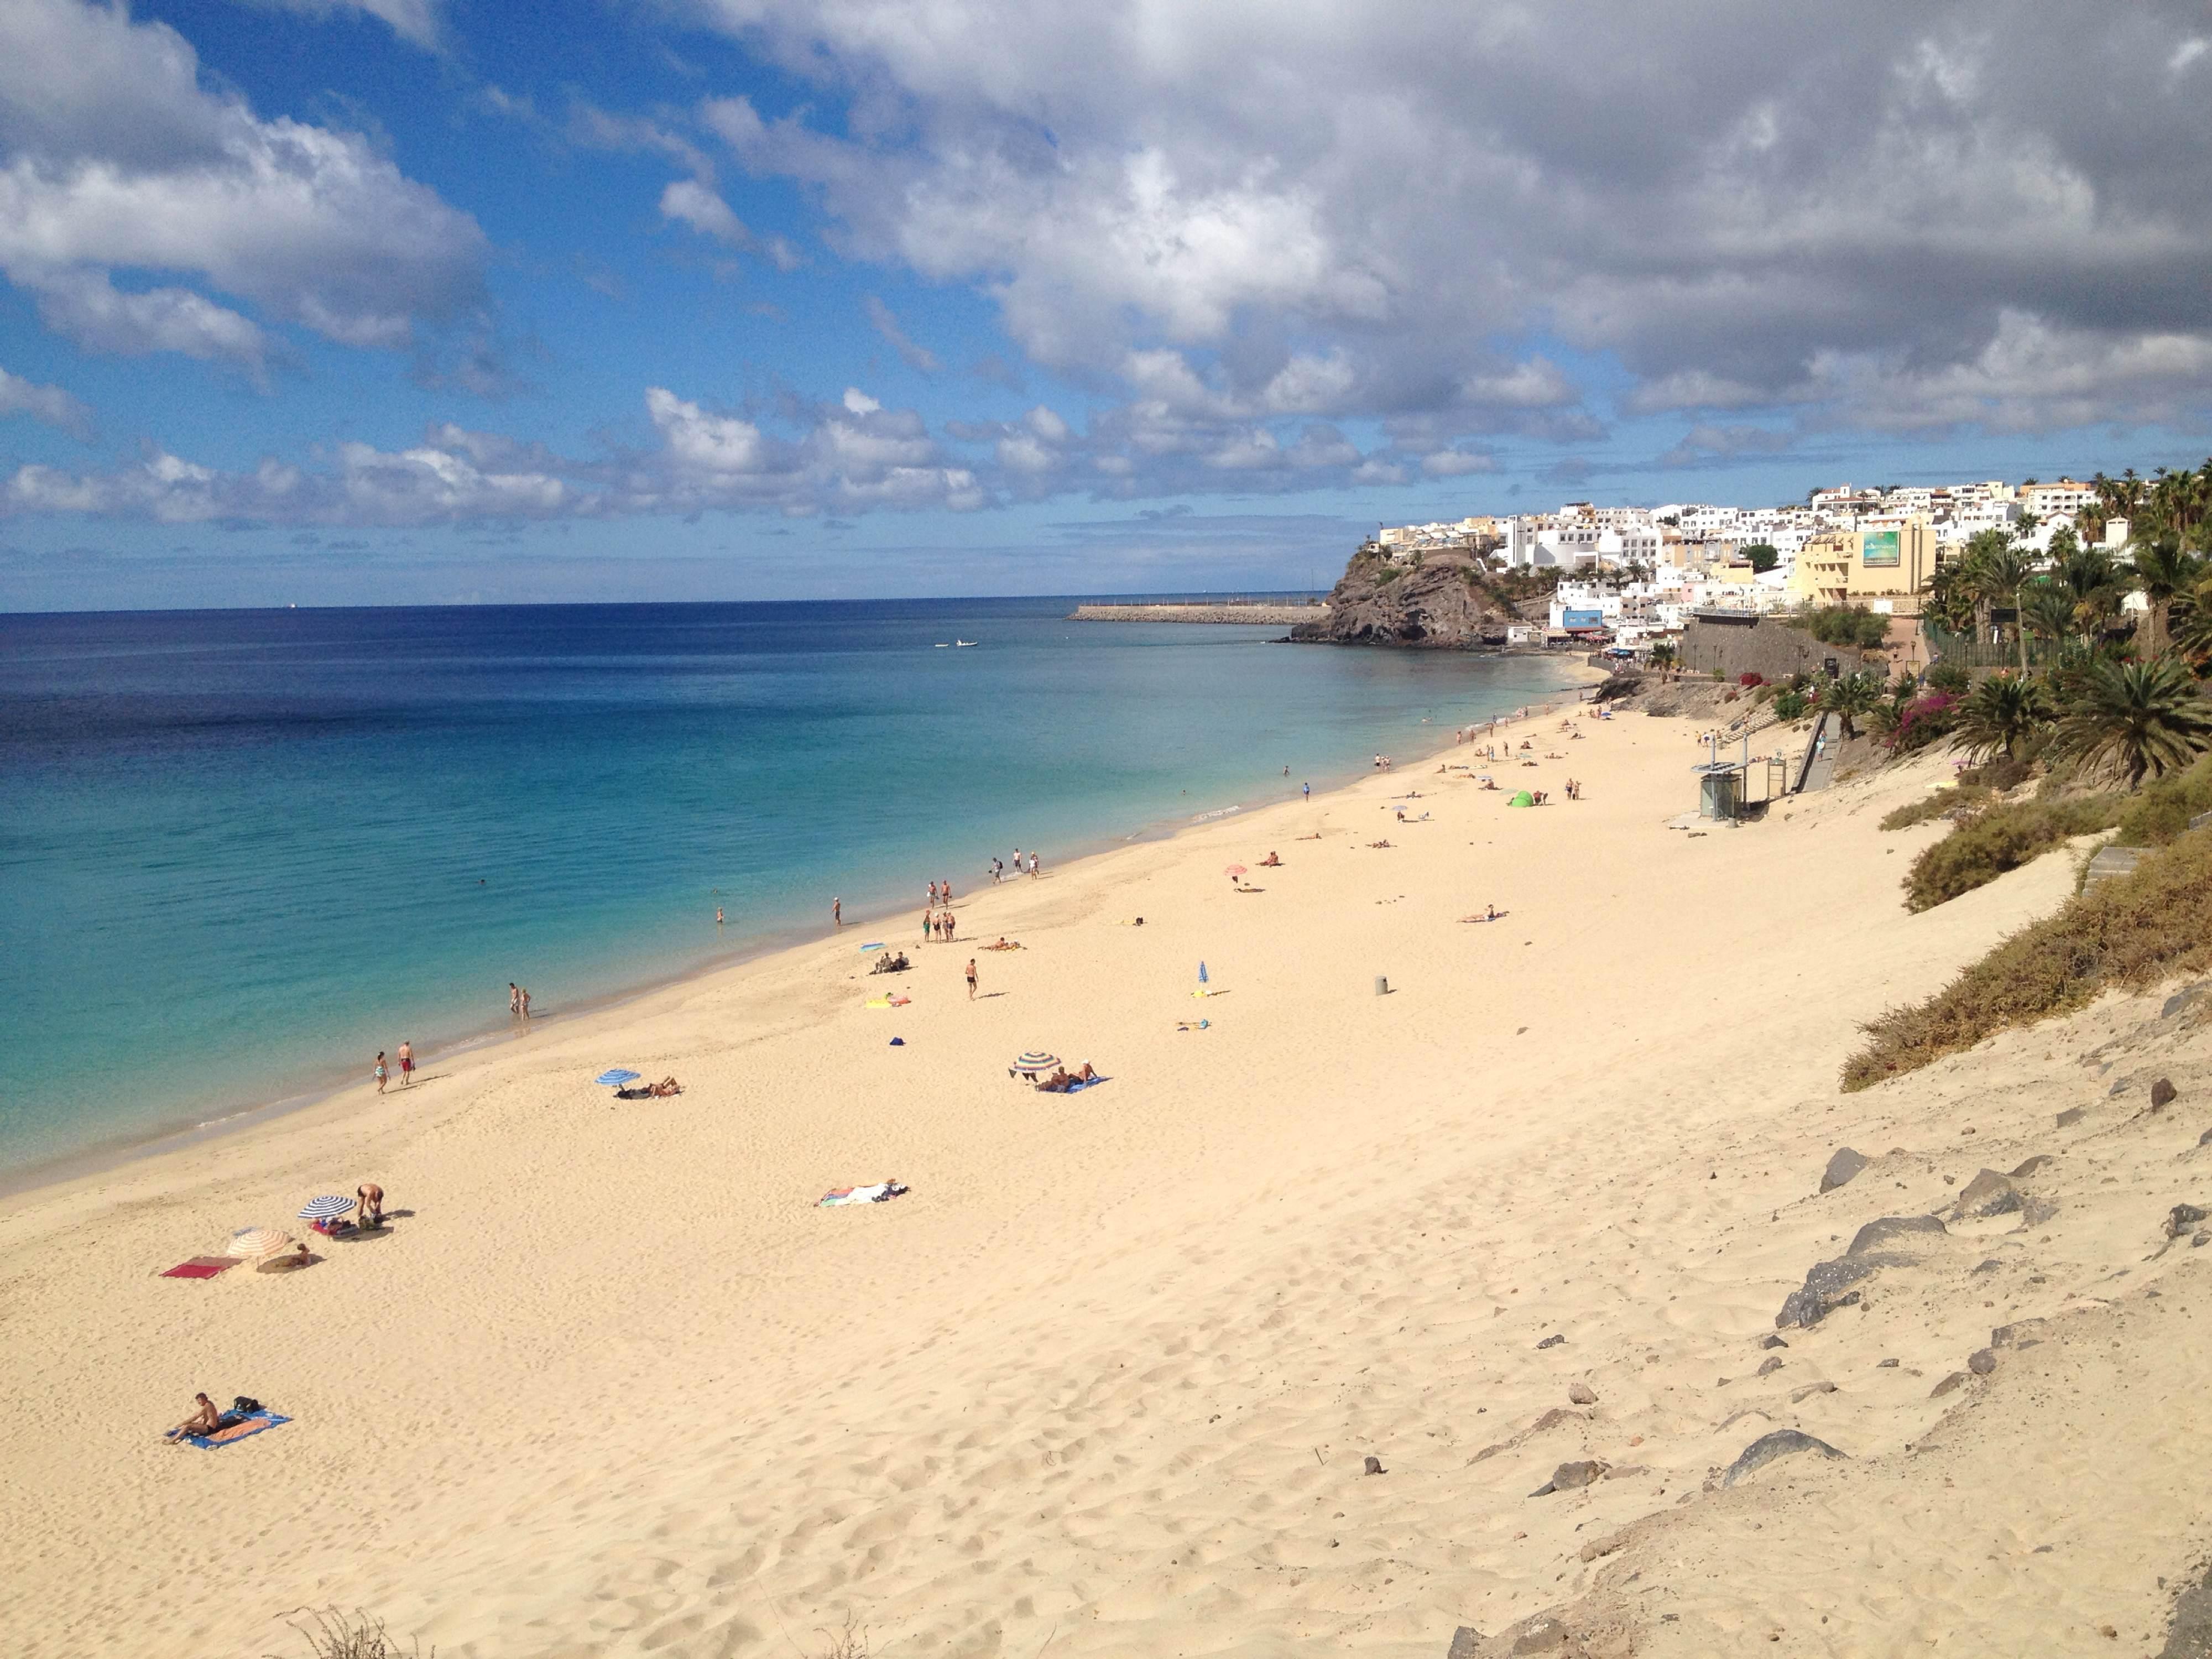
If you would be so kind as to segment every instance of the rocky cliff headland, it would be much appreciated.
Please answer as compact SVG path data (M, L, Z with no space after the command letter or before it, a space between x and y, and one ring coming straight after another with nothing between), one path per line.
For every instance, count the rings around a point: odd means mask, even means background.
M1455 550L1425 551L1409 562L1395 562L1365 546L1352 559L1329 597L1327 619L1302 623L1291 635L1297 641L1396 646L1443 649L1468 649L1506 645L1506 628L1528 619L1519 607L1534 599L1540 617L1542 595L1516 592L1515 579L1493 574L1473 555Z

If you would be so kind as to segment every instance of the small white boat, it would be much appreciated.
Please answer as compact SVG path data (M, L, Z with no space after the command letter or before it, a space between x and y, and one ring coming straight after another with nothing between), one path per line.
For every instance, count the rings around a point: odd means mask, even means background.
M951 646L946 642L935 642L933 648L951 648Z
M956 647L962 648L972 648L977 646L979 642L957 639L955 642Z

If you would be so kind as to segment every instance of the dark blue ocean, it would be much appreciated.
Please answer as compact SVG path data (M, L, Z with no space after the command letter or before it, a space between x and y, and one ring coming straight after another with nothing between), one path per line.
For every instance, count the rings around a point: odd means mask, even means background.
M8 922L0 961L0 1170L132 1140L368 1073L374 1053L410 1037L420 1052L506 1026L507 981L524 981L546 1016L823 927L833 894L850 920L896 913L902 938L934 877L972 891L991 856L1036 847L1050 864L1226 806L1261 805L1364 769L1375 750L1409 752L1443 729L1541 696L1565 678L1549 662L1276 645L1280 628L1070 623L1067 599L0 615L0 893Z

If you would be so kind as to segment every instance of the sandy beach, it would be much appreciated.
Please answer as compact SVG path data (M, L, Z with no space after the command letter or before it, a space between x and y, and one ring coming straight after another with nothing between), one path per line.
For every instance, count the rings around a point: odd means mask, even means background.
M1928 785L1938 760L1843 784L1739 830L1666 828L1697 801L1687 721L1570 714L1515 729L1565 759L1494 768L1494 793L1431 761L960 897L958 942L922 945L913 918L842 934L422 1067L411 1090L359 1088L248 1133L12 1199L0 1218L0 1359L13 1409L0 1430L0 1627L24 1657L304 1652L286 1623L301 1607L364 1608L448 1656L824 1655L849 1620L875 1656L1443 1654L1462 1626L1497 1633L1564 1608L1569 1653L2154 1652L2169 1592L2202 1545L2212 1417L2188 1406L2207 1353L2203 1253L2158 1250L2166 1206L2192 1197L2207 1035L2151 1000L2110 1004L1848 1097L1835 1079L1863 1019L1920 995L2073 890L2072 861L2056 854L1918 917L1898 902L1903 866L1942 826L1881 835L1875 820ZM1868 1220L1942 1210L1976 1174L2053 1156L2023 1187L2052 1210L1961 1220L1850 1307L1765 1350L1782 1299ZM301 1272L173 1281L159 1270L373 1179L398 1218ZM292 1422L212 1453L162 1443L198 1390L258 1397ZM1006 1067L1040 1047L1111 1079L1070 1097L1026 1088ZM1797 1455L1723 1487L1748 1442L1797 1427L1848 1455ZM2051 1318L2049 1335L1935 1397L1999 1324ZM610 1066L683 1080L678 1099L620 1101L591 1079ZM2182 1085L2184 1109L2142 1119L2140 1050ZM817 1208L825 1190L896 1177L912 1191L880 1206ZM1820 1194L1821 1167L1845 1144L1875 1161L1848 1186ZM1528 1496L1578 1459L1609 1466L1583 1488ZM870 976L875 939L915 959L906 975Z

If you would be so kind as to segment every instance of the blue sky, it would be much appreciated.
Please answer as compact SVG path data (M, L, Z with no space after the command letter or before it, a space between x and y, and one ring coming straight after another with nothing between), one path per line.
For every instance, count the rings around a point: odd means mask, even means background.
M1728 3L1663 19L1624 0L1544 7L846 0L204 0L120 7L15 0L0 18L0 599L9 608L1222 589L1325 584L1367 526L1592 499L1788 501L1817 484L2076 473L2201 460L2212 387L2212 66L2201 9L1866 4L1839 19Z

